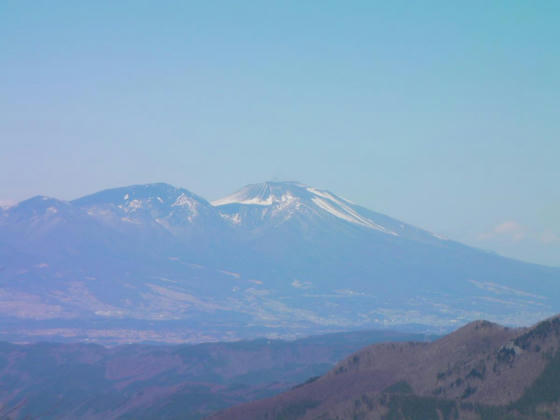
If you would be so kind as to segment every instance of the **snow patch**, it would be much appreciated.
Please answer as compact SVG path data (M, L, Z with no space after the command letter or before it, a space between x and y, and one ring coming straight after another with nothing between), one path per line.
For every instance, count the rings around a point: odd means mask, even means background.
M366 218L363 217L349 207L337 200L333 200L338 206L338 208L321 198L315 197L311 199L317 206L338 218L345 220L351 223L356 224L384 232L398 237L398 234L383 227Z
M192 207L192 201L183 193L181 193L172 205L172 207L179 207L187 206Z
M128 210L130 211L134 211L142 207L142 202L139 200L136 199L131 201L128 204Z
M307 190L315 196L312 200L315 204L332 215L352 223L378 230L398 237L398 234L385 228L362 216L347 204L353 204L346 200L342 201L327 191L322 191L312 187L308 187Z
M194 200L188 197L185 193L181 193L174 202L171 207L188 207L192 214L187 217L189 222L192 222L194 217L198 216L197 204Z
M447 240L445 241L449 240L449 238L443 235L442 235L435 233L431 232L431 235L436 238L442 240Z
M296 279L290 284L294 287L294 288L306 290L306 289L310 289L312 287L312 283L308 281L303 281L303 282Z
M242 220L240 214L238 213L236 213L232 215L224 214L225 213L220 213L220 216L230 222L236 225L238 225L240 224Z
M224 270L217 270L221 273L232 277L236 279L239 279L241 274L237 273Z
M329 200L337 202L338 200L329 193L325 191L322 191L312 187L308 187L307 190L308 191L317 196L328 199Z
M268 206L273 204L273 199L272 195L269 196L264 200L258 197L248 199L244 199L239 197L239 196L234 195L217 200L213 201L211 204L214 206L220 206L228 204L240 204L253 205Z

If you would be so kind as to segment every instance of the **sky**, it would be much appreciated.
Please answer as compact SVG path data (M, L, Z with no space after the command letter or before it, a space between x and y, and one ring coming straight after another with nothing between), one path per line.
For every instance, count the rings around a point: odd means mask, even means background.
M92 2L3 0L0 9L0 205L42 194L68 200L109 187L163 181L188 189L211 200L228 194L246 184L271 180L295 180L332 191L369 208L460 241L527 261L560 267L560 1L457 1L285 1L281 2L99 1Z

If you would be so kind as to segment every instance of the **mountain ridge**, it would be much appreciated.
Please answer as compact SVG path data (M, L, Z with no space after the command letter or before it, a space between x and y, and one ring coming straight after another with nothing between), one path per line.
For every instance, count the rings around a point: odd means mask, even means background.
M323 374L340 359L365 345L385 340L421 340L426 338L418 334L404 334L387 331L359 331L302 338L292 341L259 339L250 341L205 343L196 345L154 345L142 344L107 347L89 343L57 343L13 344L0 342L0 418L5 419L56 418L61 419L88 418L106 419L121 418L147 419L152 418L177 418L195 420L221 408L253 399L276 394L293 386L311 376Z
M48 331L101 340L120 334L136 342L147 330L162 332L159 339L201 340L207 333L214 339L247 338L259 335L313 334L348 328L393 327L417 324L437 332L480 317L513 325L526 323L560 311L560 269L528 264L478 250L361 207L332 193L295 182L252 184L213 204L190 191L164 183L136 185L105 190L68 201L39 196L0 211L0 318L10 325L21 323L19 330L50 338ZM89 327L78 332L62 320L87 319ZM151 328L148 323L156 321L161 328ZM181 322L190 327L177 332ZM50 320L48 329L38 320ZM124 324L127 333L118 333ZM98 338L103 330L109 335Z
M209 201L187 189L164 182L131 185L105 189L70 200L61 200L54 197L39 195L20 201L5 209L6 210L17 206L30 204L39 201L48 201L58 203L74 204L80 207L85 207L89 204L115 204L120 201L127 201L124 196L130 196L133 203L128 203L132 210L136 210L134 201L139 198L156 199L168 195L173 192L178 195L175 200L182 194L204 204L209 204L217 209L232 204L267 206L286 200L281 200L287 195L275 196L276 190L283 190L290 198L291 188L296 188L316 200L327 199L357 207L364 211L384 218L400 225L408 227L412 226L382 214L373 212L329 191L315 188L297 181L266 181L261 183L249 184L236 192L220 199ZM325 211L338 218L345 221L383 231L395 235L399 234L379 226L373 226L360 216L354 216L355 219L339 212L327 205L322 201L318 201ZM240 193L254 192L255 188L261 191L260 197L265 196L261 193L266 192L266 198L259 200L256 196L245 200L237 198ZM442 236L423 229L413 228L443 240L448 240ZM141 192L151 192L153 196L131 198Z
M555 316L527 328L509 328L485 321L475 321L438 340L428 343L390 343L374 344L351 355L321 377L274 397L241 405L209 417L214 420L250 418L256 420L268 418L299 419L334 418L357 418L368 420L473 419L519 419L532 420L556 417L560 404L560 390L556 374L560 365L560 316Z

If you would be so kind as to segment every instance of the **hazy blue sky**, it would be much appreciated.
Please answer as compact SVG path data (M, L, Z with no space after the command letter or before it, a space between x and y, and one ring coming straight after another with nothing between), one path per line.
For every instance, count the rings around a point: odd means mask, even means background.
M20 200L39 193L69 199L104 188L165 180L214 200L248 183L274 179L297 180L338 193L370 208L468 243L526 260L560 266L560 1L432 2L362 1L203 2L171 1L1 1L0 10L0 201Z

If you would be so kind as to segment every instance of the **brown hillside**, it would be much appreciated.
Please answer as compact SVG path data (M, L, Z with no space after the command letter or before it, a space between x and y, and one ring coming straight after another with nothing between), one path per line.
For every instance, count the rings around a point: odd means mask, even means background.
M488 407L497 407L504 412L515 410L515 401L527 401L527 391L551 364L560 346L560 318L556 317L526 329L511 329L485 321L473 322L432 343L389 343L372 345L350 356L321 378L275 397L238 406L215 415L211 419L324 419L413 419L414 413L407 415L407 404L442 406L432 411L440 418L458 418L482 418L480 412ZM548 403L548 411L554 408Z

